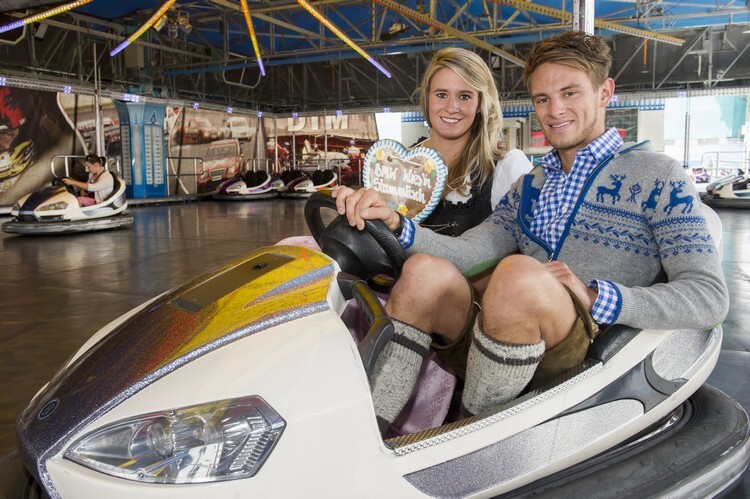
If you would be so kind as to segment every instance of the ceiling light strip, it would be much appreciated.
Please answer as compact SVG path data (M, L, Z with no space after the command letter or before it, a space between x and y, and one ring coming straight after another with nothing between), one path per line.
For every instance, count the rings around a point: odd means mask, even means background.
M393 77L389 71L388 71L373 58L333 24L310 4L305 0L296 0L298 4L306 10L322 24L335 34L340 39L361 56L367 60L389 78Z
M448 25L438 21L431 17L397 3L390 0L373 0L373 2L417 21L440 30L454 37L495 54L520 66L526 65L523 60L485 41L470 35L464 33Z
M136 40L151 27L154 26L159 19L166 14L167 10L174 4L176 0L167 0L141 27L129 36L126 40L122 42L110 52L110 56L114 56Z
M0 27L0 33L12 30L56 15L76 8L91 2L92 0L78 0L73 2L60 6L38 14L33 15L28 17L5 25Z
M254 52L256 56L260 71L262 76L266 75L264 66L262 60L256 34L253 25L248 6L246 0L240 0L242 10L248 30L251 40Z
M595 19L594 26L598 28L631 35L664 43L680 46L684 44L685 40L678 38L653 32L630 27L616 23ZM491 0L495 3L511 6L517 9L537 13L572 23L573 14L566 11L536 4L523 0Z

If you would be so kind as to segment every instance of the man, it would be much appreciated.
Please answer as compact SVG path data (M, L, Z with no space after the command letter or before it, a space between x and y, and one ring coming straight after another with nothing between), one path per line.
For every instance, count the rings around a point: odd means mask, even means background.
M605 109L614 94L614 82L608 76L612 60L608 46L599 38L579 32L567 32L536 44L527 58L524 78L545 137L554 149L543 158L543 164L517 181L486 221L456 239L437 235L391 212L375 192L336 190L337 206L353 226L363 227L364 219L381 219L394 231L410 254L386 307L396 323L396 335L381 355L371 380L373 397L381 428L386 428L398 415L413 389L424 352L432 345L465 382L461 406L466 416L491 410L516 397L529 383L540 384L581 363L601 325L622 324L638 328L708 328L722 321L728 310L728 297L717 253L691 183L679 162L651 150L649 144L624 144L615 129L605 128ZM465 278L496 265L480 304Z

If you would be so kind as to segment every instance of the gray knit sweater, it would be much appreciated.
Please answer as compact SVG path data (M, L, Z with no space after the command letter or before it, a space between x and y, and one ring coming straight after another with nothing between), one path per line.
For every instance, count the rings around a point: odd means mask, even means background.
M641 328L665 329L710 327L721 322L728 311L728 294L722 273L720 259L692 183L679 163L663 154L654 152L648 142L626 144L616 153L596 167L584 187L556 250L552 251L546 243L531 233L529 228L536 202L546 178L541 166L516 181L487 220L457 238L439 235L418 226L409 253L426 253L449 259L464 273L472 275L496 263L506 255L520 252L541 261L557 260L565 262L585 285L594 279L612 282L621 297L615 323Z

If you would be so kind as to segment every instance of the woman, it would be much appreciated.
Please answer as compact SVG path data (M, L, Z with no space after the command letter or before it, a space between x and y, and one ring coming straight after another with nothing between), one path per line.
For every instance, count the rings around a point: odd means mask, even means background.
M422 225L440 233L457 236L483 221L517 178L531 170L531 164L521 150L515 149L504 154L498 147L502 134L502 112L498 94L491 71L481 57L467 49L448 47L436 52L426 70L419 89L420 103L430 131L429 138L419 145L432 148L440 153L448 168L447 182L441 202ZM338 187L333 189L335 198L344 187Z
M437 232L457 236L478 224L486 218L514 180L531 169L531 164L521 150L517 149L504 154L498 147L502 134L502 111L494 79L489 68L481 57L466 49L450 47L437 51L425 72L419 89L421 106L431 132L429 137L422 145L436 150L441 154L448 168L447 184L442 202L422 224Z
M521 150L513 150L504 155L498 147L502 134L502 112L498 94L491 71L481 57L471 51L460 48L445 48L436 52L426 70L419 90L421 107L431 130L428 139L418 145L429 147L440 153L449 170L442 200L422 225L435 231L455 237L480 223L491 214L492 210L518 177L530 171L532 166ZM426 363L419 388L401 417L391 429L393 433L408 433L440 425L447 410L455 380L449 377L432 363ZM471 279L472 289L481 292L486 288L492 268ZM340 186L333 189L333 197L347 197L352 191L349 187ZM339 214L345 214L345 207L339 202ZM435 349L445 349L440 345L431 345Z
M62 179L65 184L77 187L81 190L80 194L77 199L81 207L91 206L95 204L100 203L112 193L114 188L114 179L111 173L104 168L102 158L92 154L88 154L84 159L84 163L89 174L88 182L77 181L67 177ZM93 193L93 197L87 195Z

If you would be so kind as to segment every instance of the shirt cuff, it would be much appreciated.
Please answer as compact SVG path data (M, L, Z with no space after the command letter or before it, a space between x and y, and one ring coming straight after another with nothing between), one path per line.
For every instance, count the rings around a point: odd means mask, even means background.
M591 312L592 317L597 323L604 324L613 324L619 314L620 304L620 296L614 284L608 281L598 280L594 280L587 286L592 289L598 289L598 295L593 305Z
M402 246L406 249L410 248L414 241L415 231L415 227L413 222L408 218L404 217L403 222L403 228L400 235L399 234L398 239Z

